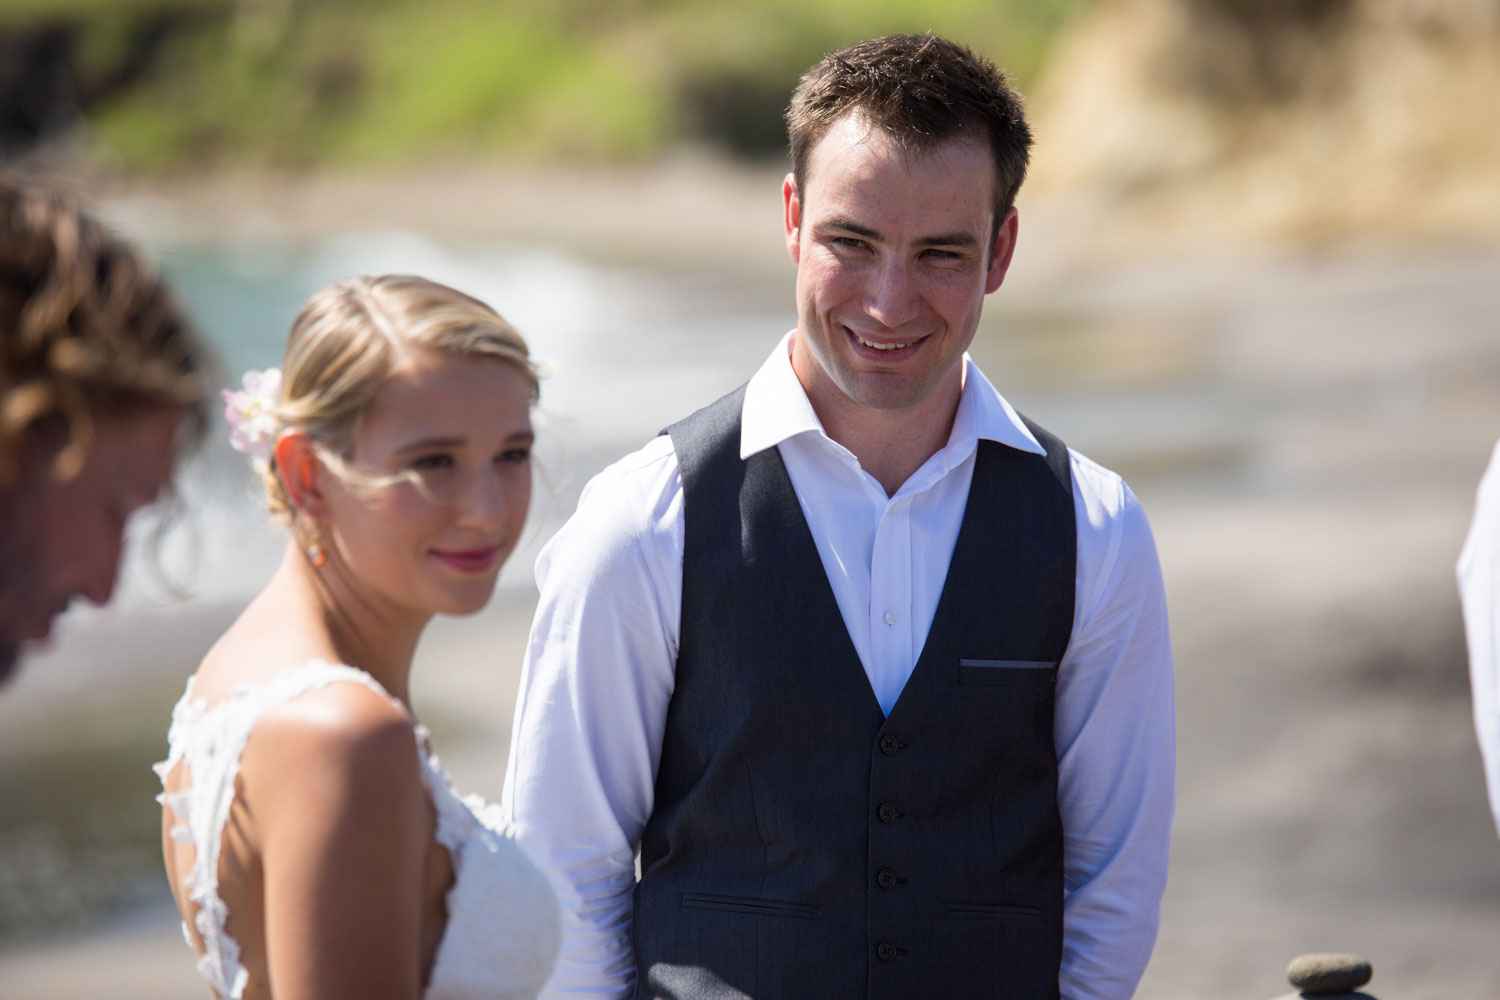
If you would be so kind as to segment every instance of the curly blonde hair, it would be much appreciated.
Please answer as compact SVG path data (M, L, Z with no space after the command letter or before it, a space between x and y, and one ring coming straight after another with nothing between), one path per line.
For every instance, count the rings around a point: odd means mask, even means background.
M95 420L149 404L172 404L185 409L190 438L201 438L208 421L203 351L197 333L149 264L129 246L60 197L24 188L0 178L0 486L15 480L19 457L26 436L46 426L59 425L66 441L52 464L52 475L65 479L78 472L91 444Z
M539 396L539 376L524 339L496 311L478 299L428 279L410 275L353 276L316 292L293 321L283 358L281 398L276 407L277 431L297 427L307 433L336 473L348 478L358 478L340 459L350 454L361 420L380 389L415 348L461 357L490 358L509 364L525 377L533 405ZM291 521L293 508L273 457L262 472L270 510L279 520Z

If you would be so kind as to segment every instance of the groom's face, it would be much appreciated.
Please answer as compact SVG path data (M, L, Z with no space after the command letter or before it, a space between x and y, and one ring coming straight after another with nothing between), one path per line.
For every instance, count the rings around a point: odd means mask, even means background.
M996 225L994 214L995 166L987 146L967 140L948 141L925 153L912 154L858 116L849 116L834 125L812 150L801 190L790 175L783 186L787 248L797 267L798 328L792 355L793 365L816 409L826 405L885 411L914 411L940 391L958 395L961 359L975 336L985 295L1001 286L1017 233L1013 209Z

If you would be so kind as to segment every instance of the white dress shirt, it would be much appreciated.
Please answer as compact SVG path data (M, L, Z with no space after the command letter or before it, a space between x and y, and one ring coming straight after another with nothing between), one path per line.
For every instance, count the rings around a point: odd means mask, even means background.
M1474 518L1458 562L1457 570L1469 656L1475 725L1487 779L1490 805L1500 831L1500 634L1497 630L1497 617L1500 613L1500 444L1497 445L1478 491Z
M597 475L585 488L577 511L542 551L536 565L540 599L521 680L503 805L524 847L553 878L564 912L564 946L546 997L625 997L635 980L630 938L636 848L649 815L678 648L684 539L682 486L670 438L662 435ZM1055 723L1066 892L1061 990L1065 1000L1130 997L1153 949L1166 873L1174 792L1175 738L1171 653L1163 588L1152 535L1137 500L1118 476L1070 452L1078 533L1075 618L1070 644L1058 670ZM949 440L890 497L849 451L826 436L789 362L790 334L748 383L743 409L741 455L778 446L852 641L882 708L889 712L914 668L934 616L964 511L980 437L1031 452L1044 452L1012 409L966 356L962 393Z

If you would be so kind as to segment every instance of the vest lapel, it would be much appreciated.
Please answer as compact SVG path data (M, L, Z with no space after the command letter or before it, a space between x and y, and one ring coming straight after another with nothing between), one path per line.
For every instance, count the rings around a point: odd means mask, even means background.
M787 585L799 591L817 610L817 617L829 623L826 636L836 644L835 655L830 657L830 666L842 675L840 683L862 693L863 711L872 708L880 720L886 718L848 631L800 504L778 448L768 448L747 460L743 497L756 497L756 502L744 502L741 544L746 564L756 561L756 540L765 543L768 550L797 553L794 567L788 574Z

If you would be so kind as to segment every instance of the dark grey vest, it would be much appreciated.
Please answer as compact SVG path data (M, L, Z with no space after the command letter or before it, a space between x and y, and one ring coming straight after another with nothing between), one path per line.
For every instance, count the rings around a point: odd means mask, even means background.
M669 428L683 481L685 529L681 639L651 815L644 831L633 924L639 998L794 1000L1049 1000L1058 996L1064 890L1053 720L1056 669L1071 635L1076 565L1076 526L1067 451L1060 441L1031 424L1046 458L982 440L959 536L925 648L889 717L884 716L849 638L778 449L739 459L742 389Z

